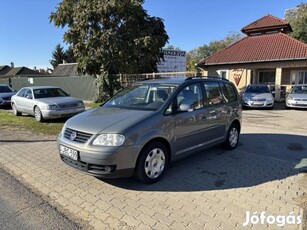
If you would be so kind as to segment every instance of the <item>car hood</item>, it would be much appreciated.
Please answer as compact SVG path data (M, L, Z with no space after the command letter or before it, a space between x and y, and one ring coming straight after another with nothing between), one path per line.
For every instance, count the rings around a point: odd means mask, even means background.
M295 99L307 99L307 94L289 94Z
M46 105L62 104L77 103L75 102L81 101L81 100L71 97L51 97L49 98L44 98L34 99L37 101L41 103L48 104Z
M109 108L97 107L84 112L79 114L69 119L66 123L66 127L83 132L89 133L96 134L104 132L117 133L122 133L125 129L138 122L143 118L153 113L153 111L148 111L132 110L116 108Z
M259 99L261 98L272 99L273 97L271 93L262 93L258 94L254 93L244 93L244 94L243 98L250 99Z
M10 97L16 94L14 93L16 92L11 92L7 93L0 93L0 98L3 98Z

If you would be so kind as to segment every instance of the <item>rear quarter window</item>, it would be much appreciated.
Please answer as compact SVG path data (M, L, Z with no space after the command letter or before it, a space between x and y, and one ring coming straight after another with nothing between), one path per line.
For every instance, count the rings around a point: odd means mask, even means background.
M224 99L226 103L233 102L237 101L237 92L235 88L232 84L228 83L221 83L221 88L223 95Z

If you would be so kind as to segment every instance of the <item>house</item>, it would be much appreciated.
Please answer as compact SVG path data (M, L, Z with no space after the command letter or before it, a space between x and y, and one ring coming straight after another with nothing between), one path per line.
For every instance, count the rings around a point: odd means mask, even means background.
M12 68L7 65L3 65L5 66L0 66L0 77L1 77L7 74L11 69Z
M289 36L288 33L292 31L291 25L287 22L271 15L267 15L243 27L241 31L247 36L236 42L222 50L210 56L199 61L198 66L207 72L209 76L217 76L228 79L234 83L241 90L251 83L262 83L267 84L275 89L275 100L281 100L285 95L286 90L290 89L292 85L297 84L307 83L307 44L301 42Z
M5 78L22 77L26 77L30 76L32 77L37 75L38 76L45 76L37 71L30 69L26 67L14 67L14 65L15 64L11 63L11 66L6 65L2 66L0 66L0 78Z
M72 76L82 76L84 75L80 75L77 71L77 63L62 63L64 64L59 64L54 70L52 74L52 76L59 76L63 77Z
M33 75L38 76L45 76L37 71L30 69L26 67L13 67L15 68L11 68L9 72L6 73L3 77L9 78L16 77L26 77L30 76L33 77Z

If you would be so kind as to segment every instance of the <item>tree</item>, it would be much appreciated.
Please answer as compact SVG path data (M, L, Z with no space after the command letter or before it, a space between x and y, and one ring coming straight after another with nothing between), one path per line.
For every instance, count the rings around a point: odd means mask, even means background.
M73 49L71 46L69 46L65 53L67 63L76 63L76 59L74 54Z
M66 59L66 55L63 48L59 43L55 48L55 49L52 53L52 60L50 60L50 63L53 67L54 70L59 64L63 63L64 62L62 61Z
M230 32L224 39L220 40L211 41L208 45L206 44L190 51L187 54L187 70L190 71L194 71L196 70L196 66L195 64L199 62L202 58L208 57L221 50L233 43L236 42L242 38L242 34L235 32Z
M307 3L302 3L293 9L287 10L285 14L285 18L290 24L293 30L293 32L289 34L294 38L299 40L305 43L307 43Z
M161 18L153 17L149 16L142 6L144 0L75 0L63 0L58 6L55 12L51 12L50 19L57 27L63 27L67 26L68 30L64 33L64 41L72 46L78 65L78 69L80 72L102 77L105 84L113 84L111 79L115 74L122 73L135 73L156 71L156 64L163 56L162 48L168 40L168 36L165 31L164 24ZM113 89L112 85L106 88ZM110 97L114 93L110 93Z
M182 50L178 47L176 47L172 45L168 45L165 47L163 48L167 50L173 50L180 51Z

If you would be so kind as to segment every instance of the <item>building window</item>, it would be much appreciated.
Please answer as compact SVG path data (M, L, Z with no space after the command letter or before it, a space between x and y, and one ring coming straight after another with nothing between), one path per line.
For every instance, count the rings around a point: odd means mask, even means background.
M296 84L307 84L307 71L299 71L298 76L298 78L296 80Z
M218 70L217 72L219 76L220 77L224 79L228 79L228 70Z
M261 83L275 85L275 78L276 72L271 70L266 70L268 71L259 71L259 83Z

